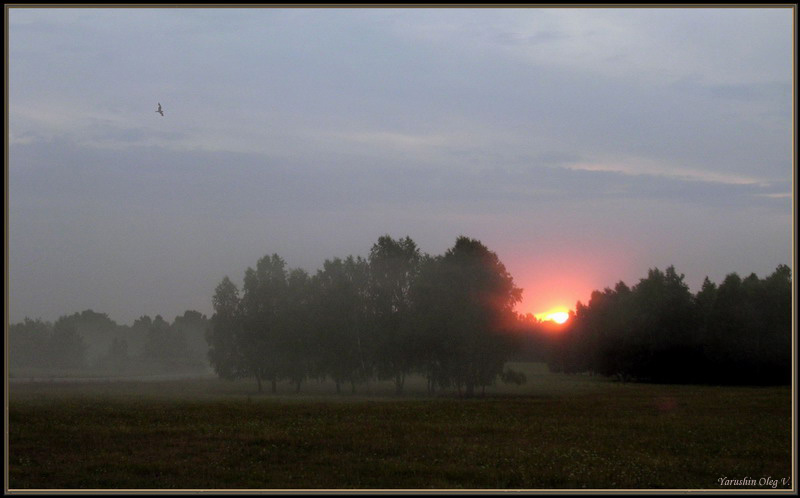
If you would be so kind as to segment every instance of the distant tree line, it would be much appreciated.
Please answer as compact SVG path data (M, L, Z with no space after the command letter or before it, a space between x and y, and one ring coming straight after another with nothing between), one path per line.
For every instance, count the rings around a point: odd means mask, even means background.
M11 376L19 372L88 371L133 374L175 371L202 371L210 367L223 379L253 378L261 392L266 382L274 393L279 381L289 381L298 393L305 381L331 379L339 392L376 380L393 382L397 393L402 393L409 374L425 377L429 393L449 388L469 396L498 381L522 384L525 376L506 367L508 361L547 362L553 372L594 374L641 382L776 385L791 382L791 345L792 279L790 267L781 264L769 277L728 275L719 286L706 278L700 290L694 295L672 265L663 272L655 267L632 288L621 281L611 288L593 292L587 305L579 302L567 323L561 326L512 311L522 292L495 253L475 239L460 237L443 255L422 254L411 238L394 239L386 234L373 245L367 258L351 256L326 260L315 275L290 267L276 254L265 256L245 272L241 290L226 276L214 290L212 319L190 309L170 323L159 317L142 316L130 326L117 324L106 315L89 310L60 317L55 323L28 319L8 327L8 357Z
M307 379L332 379L338 393L347 385L352 390L371 380L393 380L396 392L402 394L407 376L418 373L427 379L428 392L453 388L468 396L498 380L521 383L525 377L503 367L514 350L516 317L513 308L522 295L496 254L477 240L459 236L454 246L438 257L422 254L411 238L394 239L386 234L373 245L367 259L351 256L326 260L315 275L287 267L285 261L276 254L265 256L245 272L241 290L226 276L216 288L213 299L214 312L208 336L210 362L221 379L254 378L260 392L266 382L275 393L278 381L290 381L298 392Z
M10 325L8 333L9 363L11 373L25 371L48 372L68 370L73 371L87 370L110 373L144 373L183 370L199 370L208 368L205 335L209 320L197 311L189 310L170 324L159 315L153 319L145 315L136 320L132 326L120 325L103 313L86 310L80 313L62 316L53 323L25 318L22 322Z
M575 313L563 334L551 336L549 363L552 371L572 373L589 372L630 380L664 383L757 384L789 384L791 380L791 269L782 264L770 275L760 280L754 273L743 279L735 273L729 274L719 286L706 278L701 289L694 296L672 265L663 272L656 268L631 288L621 281L613 289L592 292L588 305L578 303Z

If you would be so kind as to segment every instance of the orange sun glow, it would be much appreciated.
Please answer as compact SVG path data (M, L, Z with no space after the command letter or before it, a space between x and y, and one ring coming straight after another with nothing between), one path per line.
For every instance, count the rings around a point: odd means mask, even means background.
M545 321L552 321L558 324L562 324L566 322L569 318L569 312L562 308L557 309L549 311L544 313L536 314L535 317L540 320Z

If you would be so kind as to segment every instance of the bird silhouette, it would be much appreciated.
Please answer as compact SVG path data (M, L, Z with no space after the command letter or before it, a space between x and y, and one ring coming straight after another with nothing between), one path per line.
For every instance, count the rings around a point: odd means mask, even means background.
M164 114L160 103L158 103L158 108L155 112L160 114L163 118Z

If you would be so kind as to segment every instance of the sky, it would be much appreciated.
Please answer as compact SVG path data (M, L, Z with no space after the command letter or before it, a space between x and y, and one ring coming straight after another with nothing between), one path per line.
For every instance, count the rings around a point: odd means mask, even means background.
M623 281L632 286L652 268L675 267L695 293L706 276L718 283L729 273L767 275L792 260L793 220L793 9L785 8L37 8L7 9L7 249L8 320L13 324L26 317L50 320L90 308L126 325L144 314L173 319L190 308L211 316L214 287L227 275L241 288L244 271L264 255L277 253L292 267L315 273L327 258L366 255L380 236L411 237L425 254L443 254L460 235L476 238L497 254L524 293L517 311L535 313L587 303L592 291Z

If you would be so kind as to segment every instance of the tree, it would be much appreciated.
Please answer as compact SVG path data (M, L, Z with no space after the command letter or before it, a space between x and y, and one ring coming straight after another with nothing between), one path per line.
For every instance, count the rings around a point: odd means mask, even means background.
M147 341L147 336L153 322L152 318L147 315L143 315L134 321L133 325L127 330L126 338L128 343L129 349L134 357L140 357L144 356L144 348Z
M232 380L251 375L246 366L239 342L242 331L241 326L239 290L226 275L216 288L212 301L214 311L206 337L209 346L208 351L208 359L212 367L221 379Z
M649 270L647 279L642 279L632 290L633 333L637 339L637 363L631 370L632 375L660 382L677 380L684 381L693 378L699 366L697 336L699 322L694 298L684 280L684 275L676 272L674 266L670 266L663 273L657 268Z
M654 268L630 290L620 282L613 290L594 291L587 307L578 302L574 322L560 341L550 360L552 370L571 371L593 371L626 379L654 382L738 384L784 384L791 381L791 272L787 266L781 264L773 274L761 280L753 273L743 279L735 273L728 274L718 287L706 277L700 290L694 297L680 275L671 266L664 272Z
M39 319L32 320L26 316L23 322L9 325L8 334L8 360L10 368L46 367L51 363L48 352L53 325L48 322L44 322Z
M706 317L707 328L706 339L714 368L712 380L719 383L754 384L785 384L791 381L791 272L787 265L781 265L769 276L760 280L754 273L743 279L735 273L729 274L720 285Z
M364 381L369 378L370 370L368 335L367 297L369 268L366 259L350 256L344 260L337 258L326 260L314 279L314 283L316 298L314 302L315 309L316 338L320 353L318 363L320 373L330 376L335 381L337 392L340 392L342 382L349 382L353 391L356 384Z
M761 293L759 301L759 313L763 335L761 343L761 356L759 360L761 364L762 374L761 382L768 383L787 384L791 383L792 297L792 282L791 269L786 265L779 265L773 273L761 281Z
M383 378L394 378L397 394L402 393L406 375L415 367L415 357L409 322L410 298L411 287L419 268L420 252L415 243L410 237L396 240L385 234L372 246L369 257L369 289L374 320L375 341L377 346L378 373Z
M283 375L294 383L296 392L300 391L302 382L308 377L313 368L314 349L312 329L311 300L311 280L307 272L301 269L295 269L288 272L286 308L284 315L284 327L283 344L279 347L283 352Z
M48 345L50 365L57 368L73 368L77 369L85 367L86 362L86 357L87 347L84 340L78 332L75 322L67 317L62 317L54 323L53 332Z
M144 346L144 360L160 367L174 367L179 361L184 359L188 355L188 351L185 338L176 334L170 330L170 324L158 314L153 321L148 331L146 342Z
M416 355L419 368L426 378L428 392L432 393L438 388L448 388L454 381L453 377L455 357L450 348L451 340L450 336L457 332L451 328L452 313L455 307L450 303L442 256L424 256L420 259L418 274L413 283L411 290L411 329L417 334L412 343L417 345Z
M284 326L283 315L287 293L287 273L285 261L276 254L260 258L255 269L248 268L245 274L242 301L242 326L239 343L247 369L256 379L261 393L261 380L270 380L272 393L277 392L277 382L281 372L282 351L280 349L281 338L285 332L282 328Z
M489 385L503 372L503 367L510 353L508 331L515 317L513 310L515 304L521 300L522 290L514 285L513 279L495 253L489 250L480 241L461 236L457 239L455 244L442 258L435 260L426 268L428 285L426 292L433 302L420 305L428 309L427 316L440 315L435 324L441 342L447 345L441 349L443 355L438 362L443 370L442 375L459 387L464 386L466 396L473 396L477 387ZM437 283L431 283L434 277Z
M563 334L559 338L559 347L555 349L559 354L562 371L569 373L587 371L609 376L616 376L624 380L629 378L638 354L635 335L632 330L633 311L632 302L632 291L623 281L619 281L613 288L606 288L602 291L595 290L591 294L588 304L577 303L574 318Z
M751 326L745 294L742 288L742 279L738 274L732 273L727 275L718 288L714 302L707 319L708 324L707 341L713 354L711 359L715 366L712 381L723 383L738 383L744 380L743 373L753 368L749 363L749 355L746 350L748 330Z
M79 313L75 313L68 316L64 316L59 319L63 324L69 323L74 327L75 331L84 340L86 361L93 363L98 358L107 353L114 338L118 336L121 331L118 325L104 313L93 312L90 308Z
M123 372L130 368L131 360L128 350L128 345L126 339L119 337L114 337L106 355L99 358L96 365L101 369L106 370L111 370L117 372Z
M208 318L196 310L186 310L184 314L175 318L170 328L173 334L183 337L187 345L188 353L189 366L196 366L207 365L206 359L207 355L208 345L205 340L205 334L209 325Z

